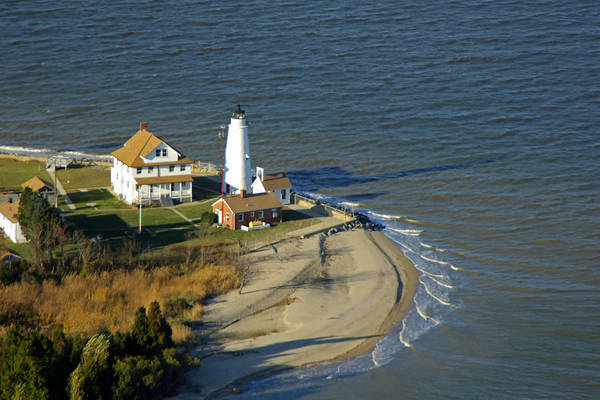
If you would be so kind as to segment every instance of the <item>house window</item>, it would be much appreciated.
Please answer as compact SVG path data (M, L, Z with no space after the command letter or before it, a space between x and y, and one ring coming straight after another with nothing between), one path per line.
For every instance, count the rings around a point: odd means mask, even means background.
M265 211L261 210L259 211L258 212L258 218L260 219L264 218L264 212Z
M186 166L185 165L181 165L180 167L180 171L185 171L186 170Z
M239 222L243 222L244 220L244 213L240 213L238 216L238 218Z
M171 183L170 186L170 190L173 191L175 190L175 186L174 183Z
M137 183L135 187L136 191L139 191L139 186Z
M229 217L229 213L225 213L225 221L229 221L230 215Z
M286 191L285 189L281 191L281 199L284 200L285 200L286 196Z
M153 193L154 185L150 185L150 193Z
M272 217L275 218L277 217L278 213L277 209L275 208L271 210L272 212Z
M170 165L169 168L169 172L174 172L175 167L174 165Z
M158 158L161 154L161 150L159 149L158 148L155 152L155 153Z
M163 149L162 152L162 156L165 157L167 156L167 149Z
M137 168L137 172L138 176L140 174L142 174L142 168Z
M250 217L253 218L255 217L255 212L253 211L250 212Z
M153 167L148 167L148 172L150 175L153 171Z

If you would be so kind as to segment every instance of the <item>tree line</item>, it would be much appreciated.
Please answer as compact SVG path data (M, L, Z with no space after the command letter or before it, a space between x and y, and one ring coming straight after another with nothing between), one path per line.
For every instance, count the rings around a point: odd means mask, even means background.
M147 312L144 307L139 307L130 331L123 333L104 330L86 340L76 337L67 337L62 330L55 330L50 337L34 330L27 330L19 326L12 326L4 339L0 339L0 400L25 399L51 400L56 399L87 399L120 400L155 399L172 392L178 383L183 369L199 365L199 360L193 359L186 353L178 353L174 346L171 329L160 309L158 302L153 302Z

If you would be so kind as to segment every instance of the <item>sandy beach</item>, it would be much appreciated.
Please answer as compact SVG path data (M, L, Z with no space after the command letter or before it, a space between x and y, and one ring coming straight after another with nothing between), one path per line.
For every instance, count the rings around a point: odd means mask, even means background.
M201 397L217 398L253 377L286 369L357 355L370 351L395 323L401 320L412 303L419 273L397 246L380 232L355 230L327 236L315 235L305 239L291 238L274 245L261 248L241 258L246 280L241 289L215 298L206 305L201 325L196 328L203 341L193 353L204 361L201 367L189 373L186 383L174 399L189 399Z

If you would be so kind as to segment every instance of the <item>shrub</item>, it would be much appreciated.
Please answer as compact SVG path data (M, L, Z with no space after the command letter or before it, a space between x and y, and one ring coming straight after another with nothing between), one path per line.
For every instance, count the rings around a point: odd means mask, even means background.
M205 223L211 225L215 223L217 219L217 215L211 212L207 212L209 211L202 213L200 220L201 223Z
M83 350L81 357L81 361L71 375L69 383L69 392L71 400L95 399L110 399L111 395L112 368L111 339L109 335L105 334L98 334L89 339Z
M22 261L18 263L14 262L4 263L0 263L0 280L3 284L7 285L20 280L21 276L29 267L25 260L20 260Z
M70 372L78 362L81 351L82 342L76 339L69 339L61 331L54 331L52 340L42 334L34 331L25 331L22 327L14 326L9 329L5 339L0 342L0 399L64 399L67 394L65 390L67 380Z

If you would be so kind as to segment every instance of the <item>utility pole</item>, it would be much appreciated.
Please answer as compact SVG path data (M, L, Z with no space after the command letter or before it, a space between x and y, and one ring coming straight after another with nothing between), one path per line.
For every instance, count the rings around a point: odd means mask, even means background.
M57 182L56 165L56 161L54 161L52 165L53 165L54 183L55 201L55 208L59 209L58 208L58 195Z
M139 184L138 187L138 193L139 211L139 229L138 231L140 235L142 231L142 207L141 190Z

